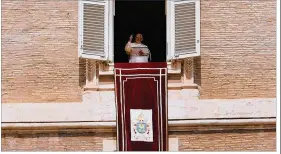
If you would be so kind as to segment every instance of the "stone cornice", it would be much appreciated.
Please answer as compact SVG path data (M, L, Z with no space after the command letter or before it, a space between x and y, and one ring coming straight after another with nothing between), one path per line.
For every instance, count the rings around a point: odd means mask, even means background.
M247 130L249 129L254 130L276 129L276 118L267 118L265 119L227 119L205 120L183 120L169 121L169 131L207 131L228 130L235 130L239 129ZM36 133L36 132L41 133L48 132L48 133L52 132L56 133L57 132L77 132L75 133L82 132L116 132L116 122L75 122L61 123L56 123L2 123L2 133L7 134L12 133L27 133L31 132Z
M116 119L114 96L114 92L105 92L101 93L95 92L84 94L83 103L6 103L2 103L2 122L9 123L22 123L33 122L37 123L46 122L50 123L63 122L87 122L92 121L96 122L115 121ZM168 120L179 120L218 119L224 119L229 118L234 119L267 118L276 118L276 98L253 98L251 99L237 99L195 100L168 100Z

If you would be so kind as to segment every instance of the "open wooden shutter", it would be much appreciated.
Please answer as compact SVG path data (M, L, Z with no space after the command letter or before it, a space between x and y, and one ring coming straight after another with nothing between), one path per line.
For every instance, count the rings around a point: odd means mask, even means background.
M79 3L79 10L80 8L79 15L79 57L100 60L108 60L109 50L109 24L110 20L109 15L109 1L107 0L80 0Z
M169 20L169 32L167 32L168 36L168 49L168 53L170 49L170 54L169 59L180 59L190 57L199 56L200 54L200 0L171 0L170 3L170 8L168 8L169 12L167 21Z

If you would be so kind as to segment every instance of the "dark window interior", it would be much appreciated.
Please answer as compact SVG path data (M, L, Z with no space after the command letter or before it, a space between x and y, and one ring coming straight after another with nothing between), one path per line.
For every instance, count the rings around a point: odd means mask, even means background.
M114 29L114 62L128 62L128 56L125 52L124 48L131 34L136 35L136 33L141 33L144 39L143 44L147 45L151 52L152 62L166 62L166 27L165 4L165 0L160 0L150 1L146 0L140 1L135 1L115 0L115 6Z

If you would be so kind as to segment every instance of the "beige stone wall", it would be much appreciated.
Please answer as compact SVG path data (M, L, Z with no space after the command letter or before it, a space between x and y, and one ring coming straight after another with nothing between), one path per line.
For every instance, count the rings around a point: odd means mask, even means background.
M84 81L83 75L84 71L80 66L84 64L78 59L78 30L77 26L78 14L78 2L74 0L68 1L61 0L57 1L32 0L20 1L3 0L2 3L2 87L2 102L76 102L81 101L81 87Z
M230 131L224 131L202 132L198 132L194 133L190 132L179 132L171 133L170 137L175 138L176 136L179 140L179 151L276 151L276 134L275 130L234 130Z
M18 134L6 135L2 135L2 151L102 151L103 145L103 139L116 139L113 133L90 133L84 132L86 133L52 133L30 134Z
M78 31L78 5L77 1L48 1L36 0L18 1L2 0L2 50L2 102L77 102L81 101L81 92L85 81L84 74L85 72L83 60L79 60L77 53ZM275 57L276 49L276 4L276 0L242 0L201 0L201 57L196 58L196 71L195 82L199 85L200 95L202 99L224 98L275 97L276 89L275 83L276 73Z
M276 97L276 85L275 81L276 77L276 0L226 0L201 0L201 57L196 59L196 81L200 86L200 92L201 98L207 99L220 98L274 97Z
M233 130L231 131L213 131L191 132L171 132L168 138L178 139L178 150L181 151L276 151L276 135L275 130ZM115 133L75 133L52 133L30 134L2 134L2 151L103 151L103 140L115 140L116 138Z

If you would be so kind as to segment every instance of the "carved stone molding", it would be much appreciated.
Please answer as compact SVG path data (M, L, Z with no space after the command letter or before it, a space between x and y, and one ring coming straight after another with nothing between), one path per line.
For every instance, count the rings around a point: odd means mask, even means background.
M185 58L183 61L183 84L193 84L194 82L194 67L193 58Z
M98 78L99 80L98 73L98 62L94 60L88 59L86 61L86 87L93 87L98 86L99 81Z
M114 81L108 80L105 82L104 78L105 79L109 79L113 77L114 75L114 63L106 63L102 61L87 59L86 62L86 85L84 88L85 91L90 90L114 90ZM168 84L168 88L171 89L197 89L197 85L194 82L194 66L193 58L187 58L183 60L176 60L169 62L167 62L168 73L169 79L170 79L174 80ZM174 82L175 78L173 77L178 77L179 75L179 77L178 81Z

